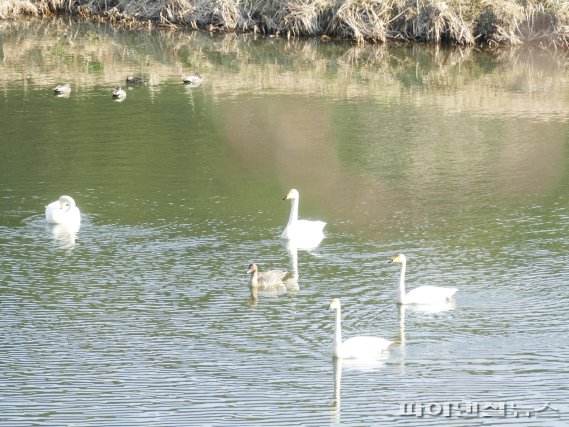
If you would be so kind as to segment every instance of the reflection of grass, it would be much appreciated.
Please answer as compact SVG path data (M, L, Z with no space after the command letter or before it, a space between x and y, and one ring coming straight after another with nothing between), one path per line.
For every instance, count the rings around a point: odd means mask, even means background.
M86 71L91 74L94 74L99 75L103 72L104 67L102 63L98 61L89 61L87 65L87 69Z
M149 26L203 28L213 30L246 31L294 36L301 35L316 36L325 35L346 38L358 41L384 42L389 39L418 40L439 43L443 41L465 45L478 43L501 44L514 44L536 43L569 47L569 2L562 0L482 0L472 1L446 0L192 0L118 0L112 1L90 0L6 0L0 4L0 19L23 15L48 15L54 13L72 13L85 19L131 27Z
M7 87L31 75L35 83L49 88L66 81L74 87L114 86L123 83L128 74L140 74L148 80L150 91L161 92L163 82L181 83L181 74L200 71L205 77L205 85L200 89L213 96L259 91L298 93L336 98L369 97L377 99L408 99L425 108L433 106L456 112L475 110L499 116L505 114L549 118L553 115L569 115L565 95L567 54L560 50L553 55L544 50L524 48L479 51L473 47L448 49L426 45L405 45L389 48L384 45L323 44L315 40L284 39L232 34L212 35L199 32L124 31L90 24L81 24L55 20L0 24L3 38L3 60L0 64L0 87ZM509 92L494 90L498 82L501 87L509 88ZM527 95L532 95L532 103L527 102Z

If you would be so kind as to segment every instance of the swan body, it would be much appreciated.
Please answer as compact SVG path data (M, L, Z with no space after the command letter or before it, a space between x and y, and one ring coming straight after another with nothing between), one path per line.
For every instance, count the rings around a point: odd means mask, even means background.
M421 286L412 290L407 293L405 291L406 256L403 254L398 254L388 261L389 263L400 264L401 266L399 294L399 302L402 304L441 304L446 302L457 292L457 288L445 288L434 286Z
M80 216L80 211L72 197L63 195L57 201L53 202L46 206L45 213L46 221L51 224L59 224L68 226L74 228L80 224L81 217Z
M69 83L64 83L66 84L59 85L54 88L54 94L61 97L66 97L70 96L71 88Z
M330 309L336 311L335 330L333 345L333 356L345 359L372 359L379 358L386 351L393 342L380 337L368 336L356 336L342 342L341 331L341 306L340 299L334 297L330 304Z
M327 222L311 220L299 220L298 217L299 193L296 189L291 189L283 199L284 200L291 200L291 210L288 222L286 227L282 233L280 238L287 239L293 239L301 241L316 241L318 242L324 237L323 230Z
M202 76L198 73L194 73L196 74L182 76L182 80L184 84L187 84L192 86L196 86L196 87L202 84L203 80Z
M264 272L259 272L257 265L253 263L249 265L247 273L251 275L249 286L252 288L263 290L273 290L281 288L287 289L282 279L286 276L287 272L286 270L272 270Z
M122 100L122 99L126 98L126 93L120 86L116 86L112 93L112 96L113 98Z

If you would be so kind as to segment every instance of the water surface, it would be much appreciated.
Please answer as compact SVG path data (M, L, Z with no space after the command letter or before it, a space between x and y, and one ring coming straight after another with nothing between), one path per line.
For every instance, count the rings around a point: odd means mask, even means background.
M129 32L56 21L41 25L5 26L0 34L1 53L0 236L0 331L0 426L335 425L566 425L569 344L567 300L569 233L568 110L569 82L564 54L535 51L491 52L420 47L366 47L230 35ZM371 364L335 363L330 353L334 319L327 306L332 297L342 298L344 337L373 334L396 341L385 358ZM386 261L399 251L408 255L408 288L421 284L458 287L454 304L434 310L401 309L396 305L398 270ZM291 206L280 199L293 187L301 190L300 216L327 221L325 239L313 251L291 248L279 238ZM298 272L299 291L250 299L245 269L254 260L262 269L285 268ZM73 195L82 212L82 226L75 237L45 225L43 207L63 194ZM149 85L129 88L124 103L113 102L110 91L130 74L143 75ZM197 71L205 76L199 89L181 85L181 74ZM51 88L67 80L73 86L70 98L53 97ZM424 413L401 411L402 404L416 402ZM487 403L506 406L504 415L484 409Z

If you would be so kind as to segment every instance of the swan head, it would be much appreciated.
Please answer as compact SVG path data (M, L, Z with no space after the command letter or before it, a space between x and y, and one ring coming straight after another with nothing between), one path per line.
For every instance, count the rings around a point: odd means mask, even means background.
M257 272L258 272L258 268L256 264L255 263L251 263L248 268L247 273L250 274Z
M401 264L405 263L406 261L406 256L403 254L398 254L394 256L388 261L388 263Z
M73 208L74 206L75 208L75 202L73 198L69 196L65 195L62 195L59 199L58 201L60 206L60 209L64 210L68 210Z
M298 199L299 197L299 192L295 189L291 189L283 199L283 200Z
M335 298L331 300L329 308L331 310L336 310L340 309L341 305L340 300L339 298Z

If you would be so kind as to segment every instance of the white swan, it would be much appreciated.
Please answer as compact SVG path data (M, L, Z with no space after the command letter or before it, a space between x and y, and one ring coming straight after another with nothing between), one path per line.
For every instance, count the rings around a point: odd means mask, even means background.
M347 359L353 358L372 359L380 357L382 353L386 351L393 342L379 337L367 336L361 336L353 337L343 342L341 336L341 306L340 299L334 297L330 304L330 309L336 311L335 330L333 345L333 353L335 357Z
M291 210L287 226L281 234L281 238L288 239L296 239L300 241L313 240L317 240L323 238L323 229L327 222L310 220L299 220L298 217L299 193L296 189L291 189L283 199L284 200L292 200Z
M401 264L399 291L399 302L402 304L441 304L448 300L457 292L457 288L445 288L433 286L421 286L412 290L407 293L405 291L406 256L402 254L398 254L389 260L388 263Z
M80 211L72 197L63 195L58 200L47 205L45 211L45 217L47 222L51 224L60 224L75 227L79 225L81 220Z

